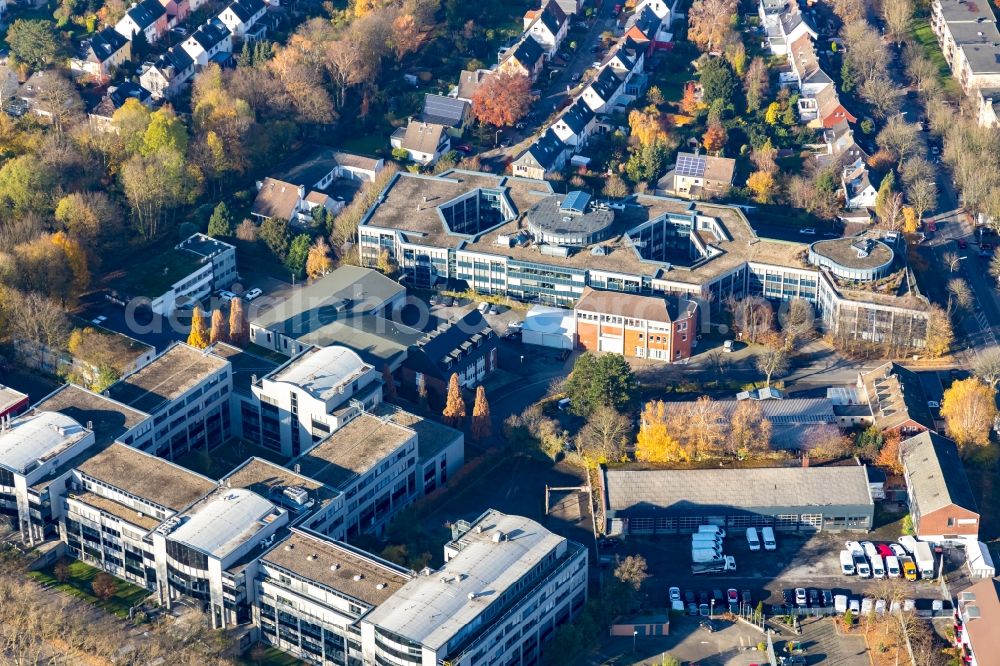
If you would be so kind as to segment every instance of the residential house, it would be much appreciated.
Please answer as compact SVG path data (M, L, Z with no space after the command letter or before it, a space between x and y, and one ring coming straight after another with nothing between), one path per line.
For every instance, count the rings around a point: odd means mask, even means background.
M195 63L196 69L206 66L210 61L224 64L229 58L232 52L232 35L225 23L217 18L213 18L200 26L180 45Z
M611 67L606 66L601 68L597 76L584 90L580 96L595 113L609 113L616 104L617 98L622 89L623 80L619 77Z
M566 165L568 148L553 128L549 129L511 163L512 173L516 176L539 180L543 180L546 175L559 171Z
M540 10L529 10L524 17L524 33L533 37L535 41L543 47L550 58L557 52L568 32L569 21L567 16L557 3L550 0Z
M258 193L250 213L262 221L271 218L279 218L294 223L311 224L313 210L318 206L322 206L332 213L337 212L333 199L324 193L314 190L308 190L303 186L267 176L259 185Z
M874 207L878 191L871 179L871 173L865 163L860 159L844 167L841 176L845 200L845 208L852 210L857 209L868 209Z
M158 0L142 0L142 2L132 5L115 26L115 30L129 40L133 40L136 35L141 32L148 43L152 44L165 34L168 28L167 12Z
M528 77L533 83L537 78L545 63L546 50L531 34L523 36L513 47L506 50L500 59L498 71L508 72L514 74L518 74Z
M98 126L109 127L115 111L122 107L128 99L134 99L147 106L152 106L152 94L140 85L130 81L126 81L113 85L109 85L106 94L88 113L89 119Z
M667 172L657 184L657 188L672 196L679 196L692 199L707 199L725 196L731 187L735 168L735 160L731 159L693 153L679 152L674 168Z
M842 120L852 124L857 121L856 117L847 110L841 102L835 87L831 85L820 89L815 95L816 117L807 123L809 127L820 129L827 129L839 124Z
M139 77L141 85L146 89L150 91L154 99L171 99L181 92L187 85L195 70L195 62L180 45L179 45L170 48L153 62L147 62L139 69Z
M817 95L829 88L834 88L832 79L820 68L812 39L809 34L803 34L799 39L792 43L788 56L794 78L793 83L799 90L798 111L800 119L804 122L812 121L818 117L819 107Z
M451 138L445 126L411 119L406 128L400 128L393 133L390 143L393 148L400 148L406 151L410 160L423 166L428 166L433 164L444 154L451 150Z
M131 41L119 32L111 28L105 28L88 39L81 41L79 54L70 61L71 70L75 75L87 77L98 83L104 83L109 80L121 65L131 59Z
M966 94L970 94L978 88L993 88L1000 87L1000 41L987 43L963 44L959 46L956 60L959 64L957 75L960 84Z
M902 437L907 438L935 429L934 419L929 407L919 378L914 372L894 363L890 362L869 371L859 373L856 385L858 391L868 403L872 413L875 427L883 433L897 433Z
M697 335L698 310L695 302L660 296L646 296L595 290L587 286L574 308L577 344L584 350L595 352L611 352L633 357L673 362L689 358Z
M583 99L579 98L566 109L551 126L551 130L562 143L578 151L587 144L596 127L596 115Z
M915 534L919 539L939 543L947 541L965 543L978 541L980 514L957 447L953 441L930 431L925 431L901 443L900 449L909 502L909 508Z
M651 11L662 21L669 27L673 20L676 10L676 0L669 4L664 0L639 0L636 4L636 12L647 8Z
M871 158L855 141L853 131L849 124L848 119L844 118L823 131L823 138L826 149L825 153L818 154L815 158L820 165L834 164L839 168L846 164L853 164L859 160L866 162Z
M989 666L1000 662L1000 633L996 630L1000 623L1000 582L995 578L988 578L974 584L958 595L958 606L955 612L954 632L956 645L961 652L958 656L961 663L968 666Z
M1000 42L1000 35L997 30L995 15L988 3L980 3L973 0L932 0L931 5L931 27L938 39L942 53L956 75L960 69L955 62L959 46L964 43Z
M252 40L262 38L267 29L257 24L264 18L268 7L263 0L235 0L218 15L218 19L228 28L233 37Z
M465 100L471 104L474 94L487 78L493 74L493 70L481 69L476 70L463 70L460 75L459 83L457 87L453 92L456 99Z
M296 356L272 372L258 379L251 387L259 405L259 415L245 409L242 415L244 435L249 438L256 432L263 447L288 457L295 456L337 431L364 411L369 411L382 400L382 372L365 363L354 351L342 346L335 345L321 348L313 347Z
M577 14L582 10L585 0L551 0L557 3L564 13L569 17Z
M184 22L190 14L191 11L190 0L158 0L166 11L168 28L173 28Z
M986 127L995 127L1000 126L1000 88L981 88L977 90L978 106L978 121L981 126Z
M656 50L666 50L672 48L673 36L669 29L669 22L661 20L650 6L644 6L635 10L629 17L625 25L624 34L625 38L632 40L646 49L647 55L651 55Z
M425 123L440 125L446 127L449 134L456 137L461 135L470 118L471 112L471 104L466 100L434 94L425 94L423 111L419 119Z
M763 16L765 31L771 52L776 55L790 55L793 45L806 34L813 40L817 39L818 35L815 31L805 20L796 0L791 0L775 2L771 0L761 0L759 6L759 13Z

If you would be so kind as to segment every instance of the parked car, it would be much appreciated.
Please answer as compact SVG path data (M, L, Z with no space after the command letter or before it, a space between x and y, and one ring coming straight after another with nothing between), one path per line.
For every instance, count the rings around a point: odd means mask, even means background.
M714 623L710 620L705 620L700 622L699 626L704 630L710 633L715 632L715 627Z
M865 615L869 615L872 613L874 606L874 601L871 597L866 597L862 600L861 607L861 614Z
M905 557L907 554L904 548L900 545L896 543L890 543L889 547L893 555L900 558Z
M229 301L237 297L235 293L227 290L220 290L218 293L219 298L224 300Z
M848 607L849 609L855 617L860 613L860 603L857 597L852 597L849 601Z
M689 590L684 590L684 599L687 604L692 604L695 600L695 596L693 591Z
M668 591L669 598L671 602L675 601L679 601L681 598L680 588L676 587L670 587Z
M490 308L490 304L486 302L481 302L477 307L478 311L482 314L486 314Z
M790 607L795 605L795 591L790 589L784 589L782 592L783 601L784 605Z
M450 307L455 305L455 298L451 296L444 296L441 302L443 306Z
M883 557L888 557L893 555L891 549L885 544L877 544L876 549L879 555ZM933 408L940 406L932 401L928 401L928 406Z
M687 603L687 615L692 616L699 616L699 606L695 603Z
M473 152L471 146L467 144L456 144L452 146L453 150L467 154L471 154Z
M795 604L803 607L807 605L807 592L805 588L795 588Z
M822 606L827 608L833 606L833 595L832 591L828 589L824 589L821 594L822 598Z
M488 314L493 315L497 315L500 313L499 309L496 305L492 305L488 310Z
M752 598L750 590L744 588L741 592L740 600L743 604L749 606L752 604Z
M708 603L701 603L698 607L700 616L708 616L712 613Z
M809 588L808 593L809 607L818 607L820 598L819 591L814 588Z
M804 235L816 235L816 230L813 228L803 228L799 230L799 234Z
M848 596L841 594L835 596L834 603L834 607L835 611L839 614L845 613L848 607Z
M884 599L876 599L874 606L874 610L877 615L884 615L886 611L886 603Z
M524 321L517 320L509 323L508 326L508 330L522 330Z
M727 591L727 599L729 604L739 604L739 595L738 591L734 588L729 588Z
M247 291L244 297L248 302L254 300L259 297L263 294L262 290L258 288L254 288L248 291Z

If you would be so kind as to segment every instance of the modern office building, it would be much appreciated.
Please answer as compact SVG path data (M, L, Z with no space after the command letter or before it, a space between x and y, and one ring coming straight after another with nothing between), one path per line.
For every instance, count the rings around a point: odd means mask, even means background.
M296 456L339 429L366 410L370 410L382 400L382 373L366 363L354 352L342 345L308 349L256 382L251 389L259 404L259 414L252 413L255 406L244 404L242 415L244 436L286 456ZM255 431L260 433L259 440L253 438Z
M675 534L696 531L701 524L718 524L734 531L752 526L772 526L776 529L796 531L842 530L868 532L873 526L874 506L864 465L766 468L752 469L672 469L668 470L608 469L601 470L607 535Z
M359 619L386 601L414 576L412 572L341 542L324 539L304 531L294 530L263 554L256 568L254 618L261 640L309 663L334 666L353 664L374 663L363 659Z
M232 390L232 378L230 364L226 359L213 353L211 349L199 350L182 343L174 343L158 357L140 370L124 377L107 390L108 397L131 408L151 415L153 420L153 436L142 449L173 461L190 450L208 450L227 440L231 432L229 401Z
M587 595L587 551L583 546L552 533L533 520L489 510L471 523L459 521L453 529L453 540L444 546L445 564L437 571L425 570L401 586L394 594L360 620L362 650L365 663L404 665L449 664L453 665L537 663L542 647L558 626L571 620L582 608Z
M289 463L289 467L343 495L346 506L342 514L326 530L335 539L350 538L364 532L380 532L394 514L411 503L418 495L417 470L418 450L416 430L397 424L390 418L380 418L368 413L361 414Z
M394 423L413 430L417 436L417 462L419 471L417 482L419 496L426 495L441 487L458 472L464 463L464 436L463 432L442 424L437 421L408 412L390 403L382 403L371 413L376 417L390 420Z
M813 304L826 331L838 337L907 350L925 347L929 302L920 294L908 271L900 269L897 289L876 292L865 283L837 276L829 267L808 262L808 244L760 237L738 207L639 194L622 204L610 204L571 194L556 195L549 182L453 169L434 177L398 173L363 219L358 231L361 262L372 267L386 251L399 263L405 280L422 287L460 283L481 293L502 294L521 300L568 306L580 299L585 288L650 295L671 295L698 303L703 310L723 308L727 298L759 295L778 302L801 297ZM899 241L890 235L878 241L888 246ZM556 209L569 211L560 218L546 213Z
M32 407L32 412L57 412L67 416L86 426L94 432L96 447L102 448L115 441L146 450L151 446L154 430L154 423L149 414L132 408L111 398L73 384L65 384L46 396Z
M95 445L94 431L60 412L31 412L0 425L0 514L7 516L19 532L23 542L33 544L47 539L55 533L60 507L53 500L52 493L58 493L61 480L71 472L73 462L90 451Z

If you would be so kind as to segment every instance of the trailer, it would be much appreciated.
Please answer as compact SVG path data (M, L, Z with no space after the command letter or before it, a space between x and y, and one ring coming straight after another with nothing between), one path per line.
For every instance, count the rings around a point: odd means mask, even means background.
M736 571L735 558L732 556L723 556L723 557L712 561L700 563L696 562L692 564L692 571L693 575L699 575L732 571Z

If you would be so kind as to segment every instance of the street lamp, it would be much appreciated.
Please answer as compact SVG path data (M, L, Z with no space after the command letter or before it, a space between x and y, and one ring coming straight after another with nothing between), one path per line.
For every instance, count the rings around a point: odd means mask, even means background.
M710 618L714 618L714 598L710 600Z
M635 653L636 649L636 640L638 632L638 631L634 629L633 634L633 651L632 649L633 654Z
M498 147L499 139L499 135L501 134L502 130L503 129L497 129L495 135L495 147Z
M953 273L955 265L959 262L967 258L967 256L959 256L949 261L949 273Z

